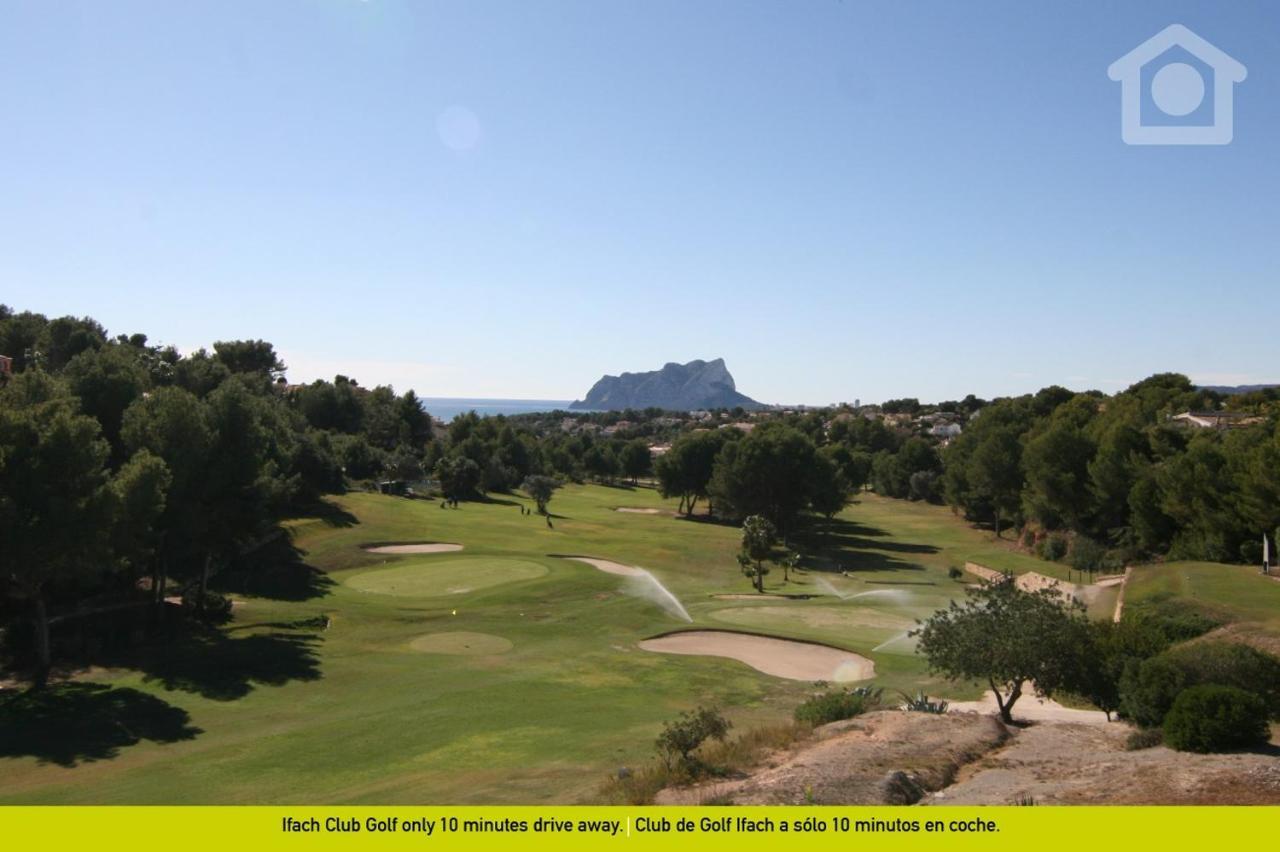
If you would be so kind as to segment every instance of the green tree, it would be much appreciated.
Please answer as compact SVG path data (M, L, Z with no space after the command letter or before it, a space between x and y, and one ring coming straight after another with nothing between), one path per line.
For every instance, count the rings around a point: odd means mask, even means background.
M751 515L744 520L742 528L741 549L742 555L749 560L753 568L751 576L754 587L758 593L764 593L763 578L769 572L763 562L770 557L777 534L776 528L768 519L758 515Z
M642 439L637 438L625 443L619 456L623 473L629 478L634 486L640 477L647 475L652 469L652 454L646 442Z
M90 348L70 359L63 373L72 394L79 398L82 412L96 419L112 449L112 460L118 464L125 457L121 437L121 427L125 410L150 388L150 376L132 346L108 345L98 349Z
M26 372L0 391L0 561L10 593L32 605L36 632L36 686L44 685L52 663L47 602L50 588L86 588L123 561L138 558L150 539L149 526L163 499L168 476L159 459L142 453L132 459L113 476L106 465L110 450L95 420L76 413L71 396L40 372Z
M245 373L258 374L274 380L283 375L286 367L270 343L262 340L238 340L234 341L222 341L214 343L214 357L232 373Z
M541 475L531 475L524 480L521 487L536 503L538 514L547 515L547 508L555 490L560 487L560 483L553 478Z
M810 477L816 453L812 440L796 429L783 425L772 427L760 427L744 438L726 445L716 462L712 481L708 488L717 505L728 517L741 519L758 514L769 521L785 539L793 532L801 512L810 502Z
M481 472L479 465L472 459L456 455L442 458L435 467L434 474L446 499L456 505L460 500L473 494L480 482Z
M1050 696L1057 690L1080 682L1080 654L1087 647L1086 622L1078 606L1069 606L1051 589L1030 593L1017 588L1011 578L968 590L968 598L962 603L952 601L947 609L938 611L912 633L931 669L952 680L985 682L992 691L1003 721L1012 722L1011 710L1028 684L1040 695Z
M809 473L809 485L810 503L813 510L824 517L829 521L847 506L849 499L849 488L838 466L825 449L815 455Z
M710 496L710 486L717 458L722 448L741 434L735 430L717 430L688 433L675 440L669 451L658 458L655 465L660 494L665 497L680 497L680 510L691 516L698 500Z

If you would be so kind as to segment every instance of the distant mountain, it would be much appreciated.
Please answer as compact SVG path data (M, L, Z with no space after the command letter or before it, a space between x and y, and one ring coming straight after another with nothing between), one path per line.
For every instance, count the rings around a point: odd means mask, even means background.
M624 373L620 376L605 376L592 387L584 399L573 403L570 408L578 410L620 410L628 408L640 409L651 407L677 411L741 407L750 409L763 408L763 404L737 392L735 382L721 358L710 361L695 360L686 364L668 363L660 370L640 373Z
M1254 385L1226 386L1200 386L1199 389L1206 390L1226 395L1235 395L1249 393L1256 391L1279 387L1280 385L1274 384L1258 384Z

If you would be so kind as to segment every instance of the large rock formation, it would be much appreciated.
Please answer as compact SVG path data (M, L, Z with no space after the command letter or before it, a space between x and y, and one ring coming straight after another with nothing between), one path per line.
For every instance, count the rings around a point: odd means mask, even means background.
M572 403L571 408L581 410L620 410L628 408L640 409L654 407L670 410L692 410L741 407L746 408L762 408L762 404L738 392L734 380L721 358L710 361L695 360L683 365L668 362L661 370L641 373L624 373L620 376L605 376L592 387L584 399Z

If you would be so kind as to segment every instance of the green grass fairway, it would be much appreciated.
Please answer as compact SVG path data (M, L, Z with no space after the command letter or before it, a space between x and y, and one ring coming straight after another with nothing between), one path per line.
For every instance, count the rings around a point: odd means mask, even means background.
M545 575L549 572L545 566L528 561L496 558L437 558L418 559L391 567L357 574L346 580L347 585L364 592L411 597L432 597L461 594L507 583L534 579Z
M0 696L0 803L392 803L524 803L589 801L607 774L648 761L663 722L701 704L720 705L739 729L785 720L815 686L763 674L731 659L643 652L637 642L674 629L729 627L830 644L874 660L877 685L964 699L980 691L947 685L930 676L901 633L964 590L946 571L970 559L997 568L1045 571L1048 563L1017 553L941 508L863 495L840 516L792 542L806 559L788 583L777 569L766 578L766 592L812 598L720 599L753 592L735 562L740 530L703 519L680 519L651 488L567 487L555 493L552 529L540 517L520 514L518 497L443 509L436 503L357 492L334 499L326 516L292 522L293 540L315 572L301 572L288 583L251 580L234 591L233 622L215 631L139 652L114 666L83 672L73 686L54 692L39 709ZM550 554L579 554L647 568L683 602L694 620L691 626L640 594L645 584ZM463 554L370 554L370 542L456 541ZM614 511L619 506L661 509L660 515Z

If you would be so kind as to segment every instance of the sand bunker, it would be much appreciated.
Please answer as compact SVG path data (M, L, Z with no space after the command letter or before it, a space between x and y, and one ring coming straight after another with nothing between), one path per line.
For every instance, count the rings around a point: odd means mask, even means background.
M367 552L383 554L425 554L462 551L463 546L459 544L445 543L419 543L415 544L401 544L366 547Z
M656 515L661 513L661 510L654 508L646 508L618 507L615 511L622 513L640 514L649 515Z
M604 572L617 575L634 577L641 576L648 576L644 570L637 567L624 565L613 561L588 557L571 556L564 558L590 565Z
M357 574L346 581L347 585L364 592L399 596L432 597L462 594L507 583L538 578L547 574L549 569L540 564L523 560L494 558L471 557L446 559L412 560L390 567Z
M493 655L505 653L514 647L513 643L502 637L489 634L462 631L458 632L443 632L427 634L416 638L408 644L411 649L419 652L435 654L468 656L479 655Z
M873 662L856 654L833 647L765 636L724 631L687 631L644 640L638 644L641 649L655 652L685 655L725 657L736 660L766 674L794 680L847 682L872 678L875 674Z

